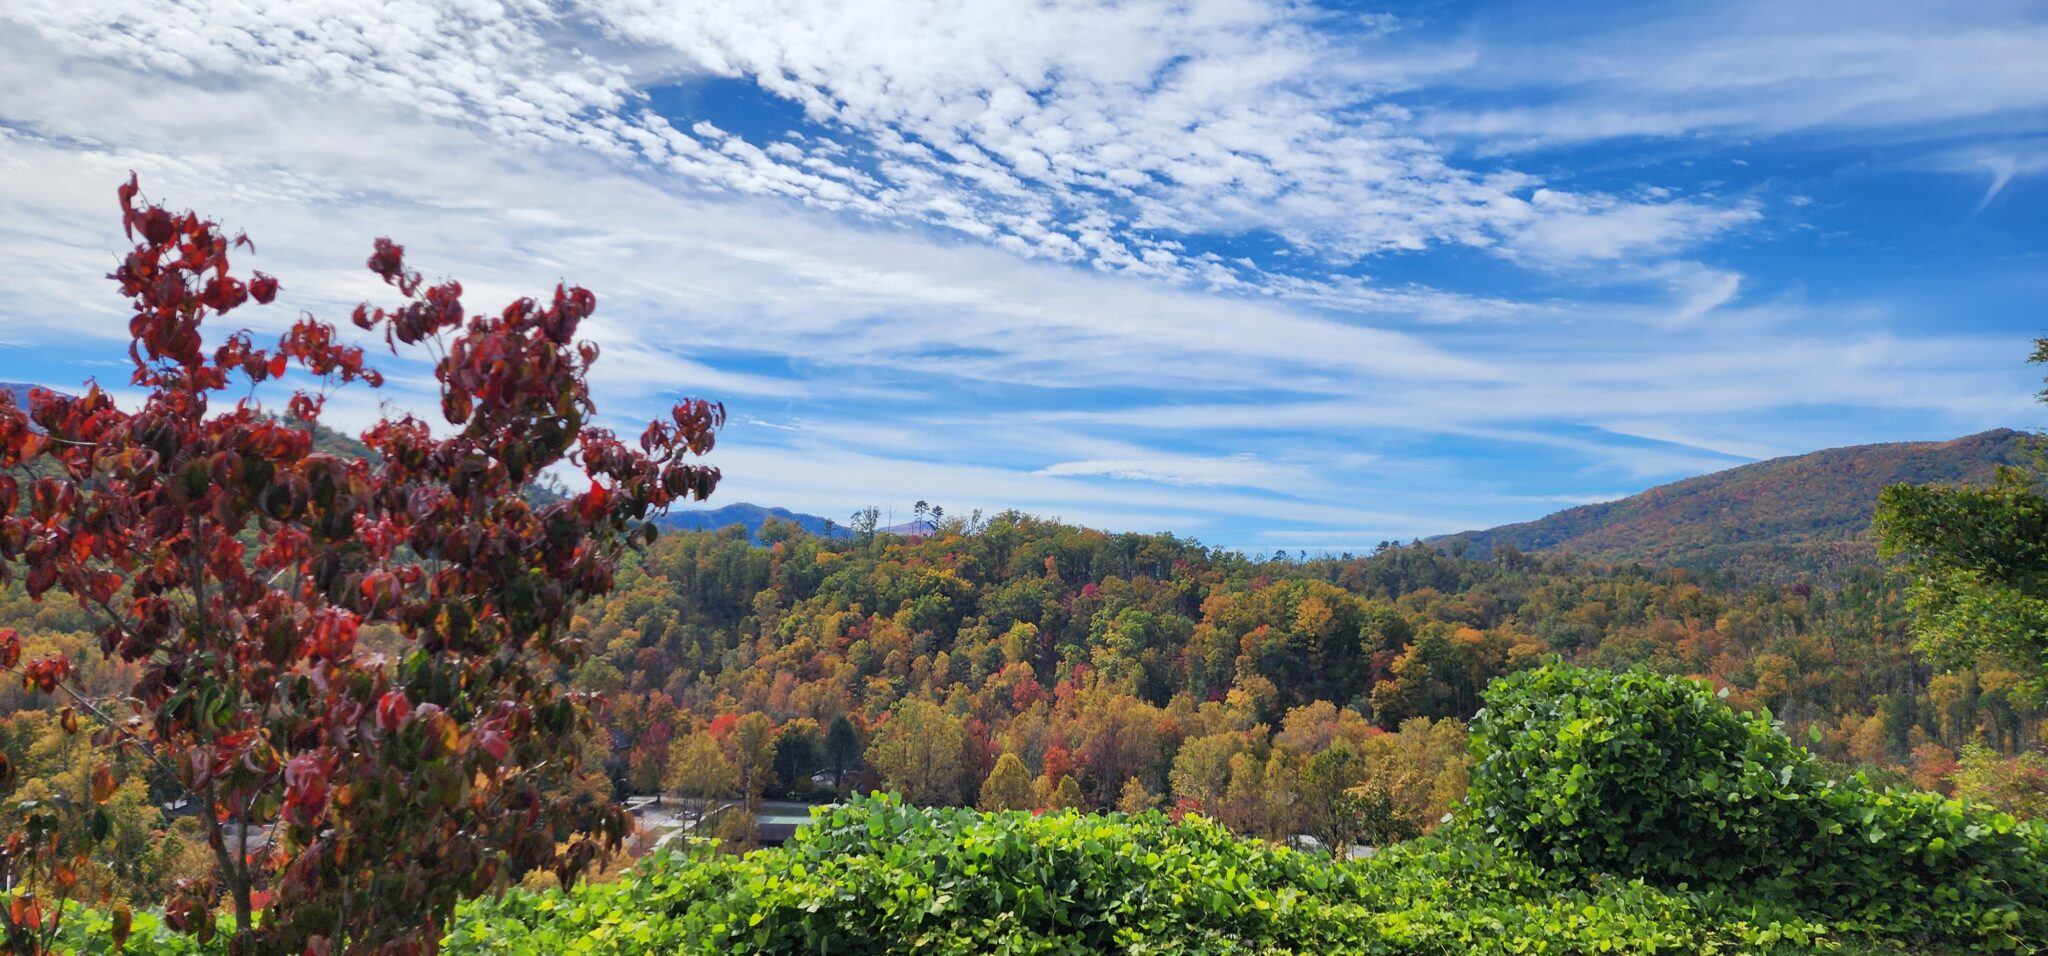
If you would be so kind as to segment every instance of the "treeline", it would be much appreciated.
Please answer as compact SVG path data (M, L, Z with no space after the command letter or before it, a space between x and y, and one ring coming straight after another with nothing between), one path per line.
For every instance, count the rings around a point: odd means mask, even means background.
M735 786L749 794L806 795L826 784L882 787L924 804L977 804L987 808L1196 808L1249 834L1344 839L1318 811L1344 795L1376 811L1342 815L1381 840L1428 829L1464 791L1464 730L1489 680L1553 656L1608 668L1635 666L1712 680L1738 708L1770 710L1825 756L1928 788L1966 791L2025 811L2048 786L2037 754L2042 713L1998 667L1939 673L1914 651L1898 594L1875 565L1845 575L1838 586L1717 587L1683 571L1601 566L1506 548L1480 562L1421 545L1385 546L1369 556L1262 561L1166 535L1109 534L1006 512L989 520L948 518L929 536L823 540L771 521L754 546L739 529L666 535L621 570L616 591L577 623L596 653L571 680L608 698L609 769L620 794Z
M595 653L567 679L607 701L584 752L606 775L585 785L616 796L661 793L708 805L736 796L816 797L880 787L925 805L1197 811L1242 833L1282 841L1309 834L1326 845L1386 843L1430 830L1465 794L1467 729L1487 682L1556 654L1579 663L1708 678L1740 709L1769 709L1817 753L1889 781L1960 794L2031 816L2048 815L2048 761L2039 754L2043 716L2014 673L1991 666L1944 673L1914 652L1898 594L1874 565L1835 586L1718 587L1681 571L1605 566L1505 549L1476 561L1423 545L1387 546L1368 556L1262 561L1166 535L1108 534L1007 512L985 521L950 517L930 536L821 539L772 521L754 546L740 529L666 534L621 567L614 592L584 609L574 629ZM175 785L138 763L108 810L127 862L101 875L123 896L143 901L204 872L209 859L194 820L177 814ZM68 718L44 696L0 686L0 750L23 795L71 792L85 785L86 748L57 728ZM134 677L98 655L90 618L58 601L30 602L14 587L0 591L0 625L21 629L26 653L66 652L79 666L81 687L115 693ZM726 813L714 821L728 838L746 835L744 821ZM362 640L399 649L402 640L371 627Z

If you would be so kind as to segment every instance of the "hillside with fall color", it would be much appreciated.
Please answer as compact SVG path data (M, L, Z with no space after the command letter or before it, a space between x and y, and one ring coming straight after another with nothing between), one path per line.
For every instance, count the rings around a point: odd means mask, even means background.
M1789 580L1803 574L1831 576L1876 558L1870 520L1880 491L1887 485L1937 483L1987 484L2000 465L2020 465L2034 458L2027 434L2000 428L1944 442L1903 442L1841 447L1753 463L1653 488L1626 498L1561 511L1538 520L1435 538L1447 547L1465 546L1474 557L1487 557L1505 545L1521 551L1567 551L1599 562L1643 564L1725 572L1744 580Z

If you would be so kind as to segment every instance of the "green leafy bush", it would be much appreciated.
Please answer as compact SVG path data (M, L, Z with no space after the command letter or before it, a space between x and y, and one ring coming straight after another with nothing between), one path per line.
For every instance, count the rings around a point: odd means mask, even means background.
M1764 716L1744 716L1725 706L1705 684L1637 671L1618 673L1551 665L1496 681L1474 726L1474 763L1465 814L1497 844L1562 874L1617 874L1661 885L1734 893L1767 903L1788 903L1845 929L1936 945L1966 945L1978 949L2037 949L2048 935L2048 829L1930 793L1874 788L1863 778L1831 779Z
M1503 842L1547 866L1639 876L1665 883L1785 879L1814 829L1798 805L1814 783L1810 758L1761 717L1737 714L1702 684L1640 671L1620 673L1552 665L1496 680L1473 727L1474 760L1468 792L1468 812Z
M887 798L864 798L825 814L790 846L740 857L658 856L621 883L508 896L467 906L444 950L450 954L837 952L1020 953L1403 953L1548 952L1694 953L1799 950L1819 942L1824 928L1789 914L1740 908L1708 895L1663 890L1635 880L1566 887L1484 842L1455 834L1431 838L1364 864L1343 863L1241 839L1196 816L1174 823L1162 815L998 814L908 808Z
M228 951L223 939L233 931L232 915L224 913L218 923L222 932L209 944L201 944L192 936L170 929L158 912L138 911L132 915L130 934L123 951L140 956L217 956ZM69 912L62 927L59 951L99 954L112 951L113 919L109 913L77 907Z

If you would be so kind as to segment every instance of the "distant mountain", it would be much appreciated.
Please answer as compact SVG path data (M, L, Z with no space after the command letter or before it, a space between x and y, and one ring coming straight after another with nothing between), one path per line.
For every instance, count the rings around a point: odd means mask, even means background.
M1666 485L1620 500L1569 509L1535 521L1431 539L1446 547L1462 541L1472 556L1483 557L1505 544L1523 551L1562 550L1607 563L1639 562L1725 572L1744 579L1786 579L1802 573L1823 574L1875 557L1871 521L1879 491L1893 483L1987 483L2000 464L2020 464L2033 458L2028 435L2004 428L1943 442L1888 443L1837 448L1754 463Z
M794 523L810 534L822 537L838 537L850 534L848 528L820 516L798 513L780 507L765 507L743 502L712 509L672 511L657 522L665 530L717 530L737 524L745 527L750 538L758 542L762 525L771 517Z
M0 382L0 393L5 393L11 396L14 407L26 411L29 407L29 390L37 386L21 383Z

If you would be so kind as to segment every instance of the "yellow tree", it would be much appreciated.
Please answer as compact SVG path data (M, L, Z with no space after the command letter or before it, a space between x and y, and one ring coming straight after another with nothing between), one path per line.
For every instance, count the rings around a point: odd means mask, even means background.
M759 712L750 712L737 721L726 741L731 750L730 758L736 774L736 779L747 808L751 812L756 809L767 781L773 770L776 736L772 722L768 716Z
M1135 815L1153 809L1157 801L1157 797L1151 793L1138 777L1129 777L1125 782L1117 803L1117 809L1123 813Z
M1232 758L1243 749L1240 736L1232 733L1217 733L1186 739L1174 759L1169 776L1171 792L1179 799L1193 801L1209 814L1218 814L1230 783Z
M672 745L665 788L678 797L690 826L695 828L718 803L732 794L738 785L737 772L716 740L707 733L700 731L677 739Z
M1413 831L1432 830L1451 807L1464 799L1469 770L1468 729L1463 722L1448 718L1433 721L1423 716L1403 721L1397 733L1378 735L1366 741L1361 751L1365 761L1363 781L1367 787L1387 795L1394 815Z
M1056 786L1052 788L1045 801L1045 810L1073 809L1083 808L1084 800L1079 786L1071 775L1063 775Z
M1015 753L1005 752L997 761L993 770L982 785L977 806L981 811L992 812L1031 809L1033 804L1032 777L1022 760Z
M929 806L958 804L961 797L961 774L968 742L964 723L943 708L927 700L913 698L899 702L875 734L868 753L868 761L882 776L885 787L901 795L908 802Z

